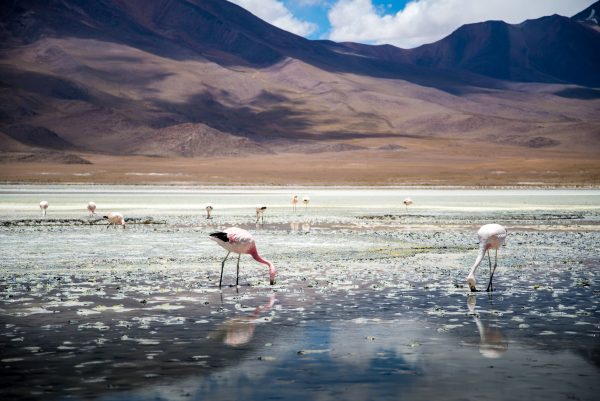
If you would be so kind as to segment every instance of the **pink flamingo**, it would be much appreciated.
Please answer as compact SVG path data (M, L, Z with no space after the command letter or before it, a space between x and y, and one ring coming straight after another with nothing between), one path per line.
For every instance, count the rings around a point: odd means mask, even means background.
M405 205L407 212L408 210L408 206L412 205L413 204L413 200L409 197L408 197L403 200L403 204Z
M39 204L40 210L41 208L42 216L44 217L46 216L47 210L49 205L47 201L41 201Z
M231 227L219 232L210 233L210 238L215 241L219 245L228 251L227 255L222 262L219 286L221 289L224 266L227 259L231 252L238 253L236 284L237 287L239 281L239 266L241 254L249 254L257 261L268 266L269 270L270 284L275 285L275 278L276 270L272 262L262 258L258 253L254 239L248 231L235 227Z
M95 213L96 208L96 204L93 202L89 202L87 206L87 209L89 213L90 217L94 215Z
M266 211L267 207L265 206L259 206L257 207L256 208L256 222L258 225L259 221L260 219L263 225L264 223L264 212Z
M309 196L305 196L304 198L303 196L303 202L305 206L305 210L306 210L310 201L310 197Z
M471 291L477 291L475 285L476 283L474 274L482 261L487 251L490 270L490 279L486 291L493 290L492 281L495 270L497 266L497 256L498 250L505 242L507 231L504 227L498 224L486 224L481 227L477 233L479 240L480 247L478 256L467 278L467 282ZM492 271L491 259L489 252L490 248L495 250L495 262Z
M125 230L126 226L125 220L122 214L117 212L111 212L107 215L102 217L108 220L109 224L107 225L107 229L112 225L116 226L117 225L122 225Z
M291 202L293 207L293 209L294 213L297 209L297 205L299 202L299 200L298 195L294 195Z

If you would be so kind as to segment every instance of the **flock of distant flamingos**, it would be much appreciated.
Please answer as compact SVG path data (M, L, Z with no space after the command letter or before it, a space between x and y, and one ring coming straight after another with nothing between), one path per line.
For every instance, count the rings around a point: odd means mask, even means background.
M222 231L211 233L209 237L228 252L222 262L219 288L221 288L225 263L231 252L238 253L236 283L237 287L239 284L239 266L241 254L249 254L257 261L268 266L271 286L275 284L276 270L272 262L261 257L258 253L254 239L248 231L237 227L231 227ZM479 240L479 252L477 258L468 275L466 280L471 291L477 291L476 286L475 273L487 252L490 272L488 285L486 291L493 291L492 281L497 265L497 259L498 249L506 242L507 230L500 224L486 224L481 227L477 233ZM124 217L120 212L111 212L102 217L110 222L107 227L120 225L125 229L126 225ZM267 207L259 205L256 209L256 223L260 220L264 223L264 213ZM48 201L41 201L39 205L43 216L46 216L49 205ZM87 209L91 217L95 214L96 206L95 202L88 202ZM212 219L211 214L213 210L213 205L206 205L207 219ZM294 195L291 202L294 211L296 211L299 197ZM410 198L404 198L403 203L407 209L414 201ZM495 260L492 268L490 250L495 250ZM306 209L310 201L309 197L305 196L302 200Z

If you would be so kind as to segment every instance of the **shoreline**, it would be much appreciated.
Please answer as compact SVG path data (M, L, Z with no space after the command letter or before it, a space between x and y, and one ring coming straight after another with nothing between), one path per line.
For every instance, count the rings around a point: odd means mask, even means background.
M362 189L377 190L411 189L422 190L543 190L600 190L600 184L558 184L522 185L509 184L505 185L431 185L415 184L397 185L393 184L387 185L376 184L372 185L358 185L338 183L334 184L290 184L284 185L253 183L244 184L238 183L231 184L222 183L199 184L183 182L140 182L136 183L96 182L47 182L25 181L0 181L0 188L10 186L24 187L29 186L84 186L99 187L103 186L124 187L185 187L203 189L221 189L225 188L236 189L293 189L297 188L302 189L335 190L358 190Z

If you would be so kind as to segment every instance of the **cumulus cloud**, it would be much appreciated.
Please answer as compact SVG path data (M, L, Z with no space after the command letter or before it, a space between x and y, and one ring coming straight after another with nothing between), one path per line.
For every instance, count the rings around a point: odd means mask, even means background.
M275 0L228 0L244 8L265 21L286 31L302 36L307 36L316 31L318 27L313 23L307 21L303 21L293 16L293 15L281 1Z
M373 4L371 0L338 0L329 11L328 16L331 26L329 39L340 42L345 41L378 44L386 43L410 49L419 45L436 41L446 36L463 24L492 20L502 20L509 23L519 23L525 20L553 14L571 16L589 6L594 0L484 0L414 0L408 3L404 9L395 14L382 14Z
M327 1L329 0L295 0L298 5L303 6L323 6L327 5Z

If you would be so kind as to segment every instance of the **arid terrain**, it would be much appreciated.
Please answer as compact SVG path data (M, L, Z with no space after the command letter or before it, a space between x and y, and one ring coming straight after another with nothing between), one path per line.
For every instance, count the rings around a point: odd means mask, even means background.
M578 153L530 151L515 157L514 147L486 145L445 148L437 149L433 143L427 151L426 159L421 152L364 150L333 153L258 155L243 157L221 157L197 159L178 157L117 156L86 154L81 155L93 164L68 164L57 162L37 162L3 163L0 172L2 180L10 182L67 183L112 183L135 184L144 183L213 184L320 185L409 185L524 186L595 186L600 184L600 163L596 155L591 154L585 159Z
M289 184L412 184L521 185L534 182L549 185L596 185L600 183L600 78L600 33L597 26L573 17L552 16L513 25L495 21L464 26L438 42L413 49L308 40L280 30L226 1L121 2L117 0L68 6L69 2L28 0L1 6L0 87L0 181L50 182L147 183L157 182Z

